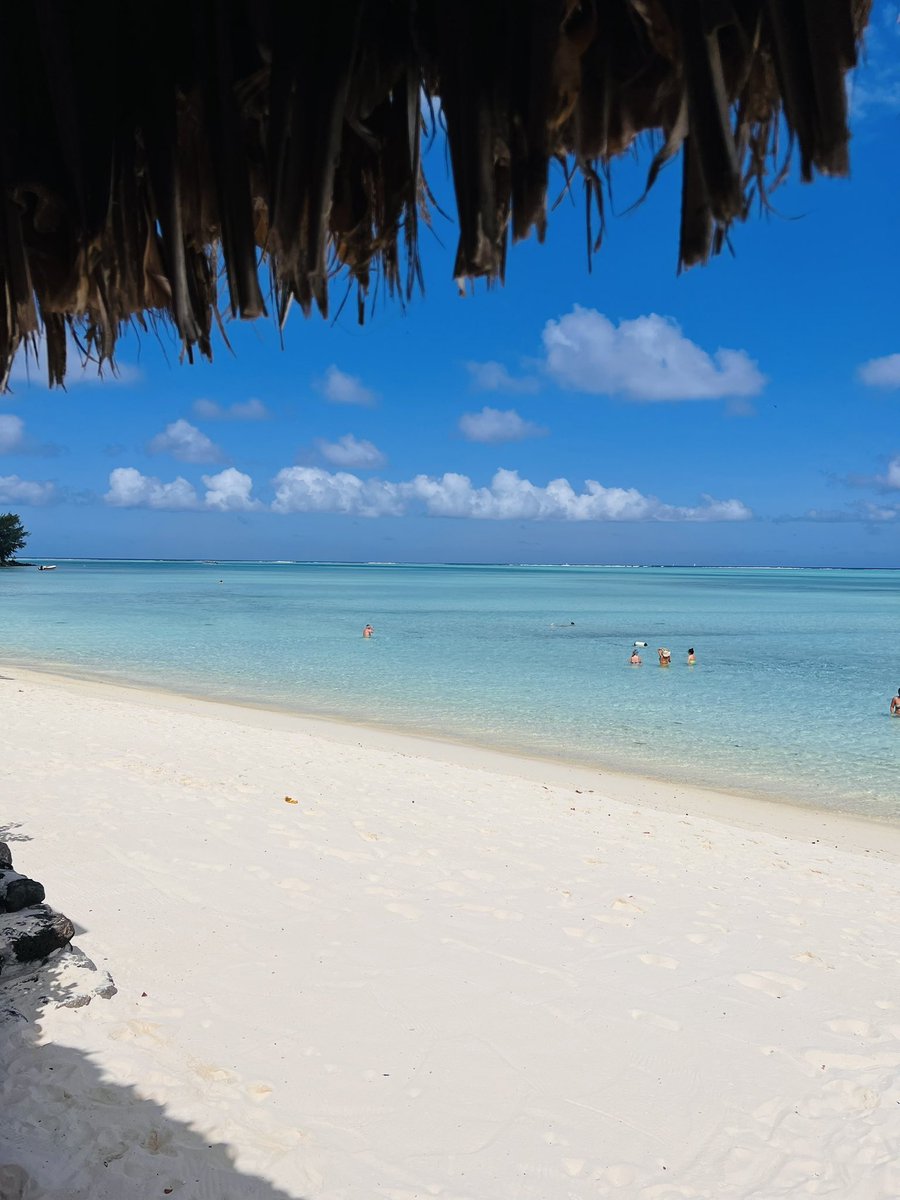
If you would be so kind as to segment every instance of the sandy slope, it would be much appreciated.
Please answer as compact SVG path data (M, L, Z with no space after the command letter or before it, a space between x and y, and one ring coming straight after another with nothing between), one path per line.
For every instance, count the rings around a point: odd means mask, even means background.
M47 1004L36 1026L0 1026L0 1198L6 1200L141 1200L157 1196L227 1200L406 1200L520 1197L530 1200L829 1197L868 1200L900 1196L900 836L884 827L284 716L41 677L7 667L0 682L4 743L0 764L1 827L12 825L16 866L46 883L49 900L83 928L76 942L116 979L118 995L76 1011Z

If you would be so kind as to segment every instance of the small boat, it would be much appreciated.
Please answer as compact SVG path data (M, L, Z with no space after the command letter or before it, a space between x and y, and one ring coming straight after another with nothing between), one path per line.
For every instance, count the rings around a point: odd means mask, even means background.
M55 564L51 565L40 565L38 569L41 571L48 571L57 569Z

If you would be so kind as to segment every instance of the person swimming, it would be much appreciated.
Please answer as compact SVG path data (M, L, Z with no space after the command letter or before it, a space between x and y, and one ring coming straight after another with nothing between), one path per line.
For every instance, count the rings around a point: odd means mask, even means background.
M374 630L371 624L366 624L363 630L362 634L363 638L370 638L374 635Z
M659 665L662 667L669 667L671 664L671 653L669 649L665 648L658 648Z
M896 717L900 717L900 688L899 688L896 696L892 697L890 704L890 714Z

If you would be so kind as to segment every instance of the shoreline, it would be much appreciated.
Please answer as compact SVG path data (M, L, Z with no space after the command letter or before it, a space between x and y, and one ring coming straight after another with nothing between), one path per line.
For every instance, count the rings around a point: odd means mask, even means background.
M490 1200L513 1191L518 1200L677 1200L751 1200L762 1195L829 1194L852 1200L900 1194L894 1114L900 1101L899 830L854 818L664 785L362 727L8 668L0 669L5 728L0 836L12 842L16 869L45 883L50 903L76 925L75 944L116 983L117 994L68 1009L64 970L42 972L34 1022L6 1020L0 1046L0 1192L37 1200L199 1200L226 1194L234 1200Z
M0 660L0 684L7 671L16 670L23 678L89 694L129 701L134 704L234 721L256 728L292 729L347 745L361 745L537 782L601 792L618 803L637 804L663 812L693 814L752 831L764 830L787 838L804 839L813 832L834 846L900 861L900 824L866 815L822 808L791 798L773 797L673 781L557 758L546 758L519 750L493 747L386 725L374 725L249 702L207 698L124 681L24 667L8 660Z

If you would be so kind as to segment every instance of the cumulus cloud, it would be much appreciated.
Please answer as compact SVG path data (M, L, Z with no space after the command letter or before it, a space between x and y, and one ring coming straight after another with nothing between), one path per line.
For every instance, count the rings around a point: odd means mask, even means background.
M268 419L270 415L268 410L263 402L255 397L243 402L236 402L227 406L223 406L214 401L207 399L199 399L194 402L193 407L194 414L201 419L227 421L260 421Z
M898 68L898 50L900 46L900 16L895 3L876 6L866 32L866 50L856 70L847 76L847 87L852 116L857 120L881 114L891 115L900 111L900 72Z
M148 451L152 454L169 454L180 461L191 463L212 463L221 460L223 451L207 436L183 418L169 424L163 432L155 436L148 445Z
M332 364L326 371L324 377L316 383L318 389L330 403L348 405L373 406L376 399L375 393L365 386L358 377L343 372Z
M846 509L833 510L811 509L799 517L786 518L792 521L806 521L829 524L863 523L882 524L895 521L900 513L898 506L881 505L865 500Z
M113 470L109 477L109 490L104 497L105 502L116 507L138 507L180 510L197 508L199 503L194 487L181 476L166 484L154 476L145 476L134 467L120 467Z
M374 469L386 465L386 457L372 442L356 438L353 434L348 433L340 437L337 442L329 442L323 439L318 439L316 445L320 453L326 460L339 467L350 467Z
M217 474L202 476L202 481L207 489L204 501L205 507L222 511L251 511L261 508L260 502L251 497L253 482L250 476L233 468L227 468Z
M719 500L703 495L701 504L691 507L669 505L633 489L607 488L589 479L579 494L566 479L557 479L544 486L536 485L509 470L498 470L488 487L476 487L467 476L450 472L438 477L420 475L409 481L396 483L379 480L363 480L349 472L330 473L322 469L298 466L283 469L275 478L276 498L272 506L275 512L329 512L371 517L390 515L398 516L415 509L432 516L501 520L638 521L739 521L751 519L752 513L739 499Z
M55 457L66 452L65 448L53 443L40 443L26 434L24 421L19 416L12 414L0 414L0 454L11 453L48 457Z
M401 485L378 480L363 480L349 472L329 472L321 468L296 466L282 469L274 479L276 494L272 506L273 511L285 514L295 512L319 512L351 514L370 517L389 515L399 516L406 510Z
M506 366L499 362L491 360L483 362L469 361L464 364L470 375L473 386L478 390L526 393L536 392L540 385L538 380L533 377L515 377L511 375Z
M900 455L892 458L888 464L887 470L884 476L877 477L876 482L883 487L892 490L900 489Z
M0 414L0 453L9 453L21 447L24 437L24 422L19 416L12 414Z
M139 367L126 363L119 363L114 367L106 361L101 372L95 359L87 360L72 337L67 333L66 341L67 361L66 387L82 385L93 386L129 386L142 382L144 377ZM46 358L43 332L19 349L10 372L10 383L48 388Z
M639 401L669 401L711 399L759 394L767 380L744 350L718 349L711 355L685 336L675 319L652 314L621 322L617 326L599 311L575 306L572 312L546 323L543 334L547 371L554 380L565 387L592 394L612 394Z
M900 354L893 354L887 356L871 359L861 365L858 369L857 374L861 381L868 386L889 389L895 389L900 388Z
M459 421L459 427L465 438L470 441L491 444L507 443L545 435L548 430L538 425L524 419L514 410L499 410L486 406L480 412L463 414Z
M54 484L50 482L40 482L24 480L17 475L0 476L0 503L21 503L35 505L44 505L50 503L55 497L56 490Z
M146 476L134 467L118 467L111 472L109 478L109 490L104 496L105 503L115 507L180 510L251 511L261 507L260 503L251 497L252 483L251 477L233 468L227 468L217 474L202 476L202 481L207 489L201 501L192 483L180 476L168 483L152 476Z

